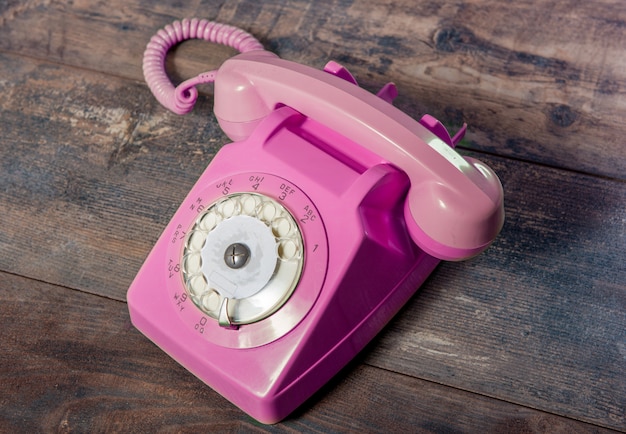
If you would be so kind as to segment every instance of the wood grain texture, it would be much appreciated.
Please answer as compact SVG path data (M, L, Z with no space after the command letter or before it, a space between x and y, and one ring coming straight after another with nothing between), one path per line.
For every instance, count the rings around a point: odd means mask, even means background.
M368 366L353 364L338 378L308 402L306 410L299 410L285 422L271 427L261 426L200 382L142 336L132 326L124 303L86 294L0 272L0 282L4 290L0 294L0 319L3 325L3 342L7 343L0 357L0 430L4 432L195 432L235 431L256 432L322 432L337 431L398 432L407 430L423 432L504 431L515 433L549 430L554 433L578 432L582 433L605 432L593 426L414 378L406 377ZM402 412L387 411L398 407L404 408Z
M211 88L207 86L192 114L180 118L159 107L141 80L140 60L145 43L157 29L177 18L196 15L245 27L283 57L321 68L331 58L347 65L367 89L376 90L384 81L395 81L402 92L396 104L416 118L429 111L450 125L471 124L463 151L488 163L501 177L505 191L507 220L501 235L486 253L468 262L441 265L418 294L355 363L293 417L270 430L473 432L593 432L603 427L626 431L626 160L624 116L626 7L623 2L525 2L467 1L442 5L418 1L246 1L170 4L133 0L125 2L7 2L0 4L0 321L4 354L0 356L1 431L129 431L154 431L265 430L196 380L130 327L124 299L128 285L179 203L225 139L213 117ZM169 59L169 73L179 79L218 65L233 52L199 42L182 44Z
M406 1L326 0L312 4L305 0L261 3L254 0L221 1L184 6L135 1L116 9L109 3L78 2L43 5L37 1L5 5L0 30L0 48L37 57L141 80L140 59L147 40L159 28L181 17L198 16L234 24L250 31L282 57L320 67L332 58L346 64L367 87L380 87L383 80L394 80L400 88L399 106L416 117L427 110L450 125L471 124L466 146L512 157L623 179L626 172L625 140L626 95L626 2L613 1L553 0L510 2L475 0L440 5ZM225 52L199 46L182 62L181 70L198 72L215 67L226 57Z

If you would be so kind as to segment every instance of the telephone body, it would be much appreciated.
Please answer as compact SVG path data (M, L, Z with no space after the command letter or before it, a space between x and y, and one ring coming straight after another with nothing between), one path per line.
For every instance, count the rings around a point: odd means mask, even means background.
M275 423L286 417L347 364L395 315L442 260L462 260L479 254L495 239L504 221L502 186L494 172L480 161L460 155L453 149L465 131L451 137L441 123L427 115L418 122L391 105L397 89L390 83L375 96L361 88L347 70L331 61L323 71L278 58L265 50L250 50L225 61L215 75L215 114L223 130L233 141L219 151L189 193L155 245L127 293L132 323L179 363L247 413L263 423Z

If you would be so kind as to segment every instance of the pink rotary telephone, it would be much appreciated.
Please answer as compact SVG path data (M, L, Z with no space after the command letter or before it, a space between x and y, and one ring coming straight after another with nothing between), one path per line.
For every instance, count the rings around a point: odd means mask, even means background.
M322 71L278 58L247 33L230 26L196 19L173 23L154 35L144 55L144 73L151 90L163 105L180 114L190 111L197 97L196 84L215 81L215 114L223 130L234 142L223 147L198 180L162 234L127 293L132 323L167 353L218 392L262 423L274 423L284 418L323 385L371 340L420 286L441 260L462 260L481 253L494 240L504 223L503 194L499 180L490 168L453 150L465 132L465 127L452 138L440 122L427 115L417 122L390 104L397 93L394 84L387 84L376 96L364 90L346 69L331 61ZM233 46L243 53L225 61L218 70L200 75L174 88L164 71L164 57L171 46L192 37Z

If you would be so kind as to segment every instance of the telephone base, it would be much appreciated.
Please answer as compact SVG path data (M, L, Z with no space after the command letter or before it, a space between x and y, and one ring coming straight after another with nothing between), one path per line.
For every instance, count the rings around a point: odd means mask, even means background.
M410 182L403 172L331 130L285 106L267 117L248 140L224 146L197 182L165 230L128 291L128 301L132 323L173 358L214 389L257 420L269 424L280 421L310 397L354 357L406 303L440 261L424 252L413 243L404 223L403 205ZM279 305L269 304L265 314L254 311L255 305L274 295L276 285L271 280L283 270L268 274L269 283L252 296L243 296L237 288L220 287L220 281L236 282L241 270L207 271L196 256L208 263L224 261L223 253L212 256L190 228L220 227L227 233L206 240L226 239L223 245L232 250L229 230L245 239L246 231L225 223L247 213L265 221L277 236L279 258L269 264L303 260L304 264L292 293L285 283L285 296L275 297ZM293 217L299 231L282 216L276 217L279 202ZM211 284L205 288L193 279L200 271ZM293 244L280 247L286 238ZM258 297L249 307L244 303ZM263 224L249 226L263 230ZM242 240L253 247L253 240Z

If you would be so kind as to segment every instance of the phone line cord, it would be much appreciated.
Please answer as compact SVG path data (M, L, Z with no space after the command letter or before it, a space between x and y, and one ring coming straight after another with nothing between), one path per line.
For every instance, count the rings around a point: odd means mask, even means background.
M240 28L203 19L195 19L176 21L160 30L152 37L146 48L143 58L143 69L144 77L153 94L162 105L177 114L185 114L191 111L198 97L198 92L195 86L199 84L214 82L217 70L202 73L195 77L187 80L175 87L172 83L165 70L165 57L172 46L189 39L200 39L228 46L242 52L265 49L261 43L253 36Z

